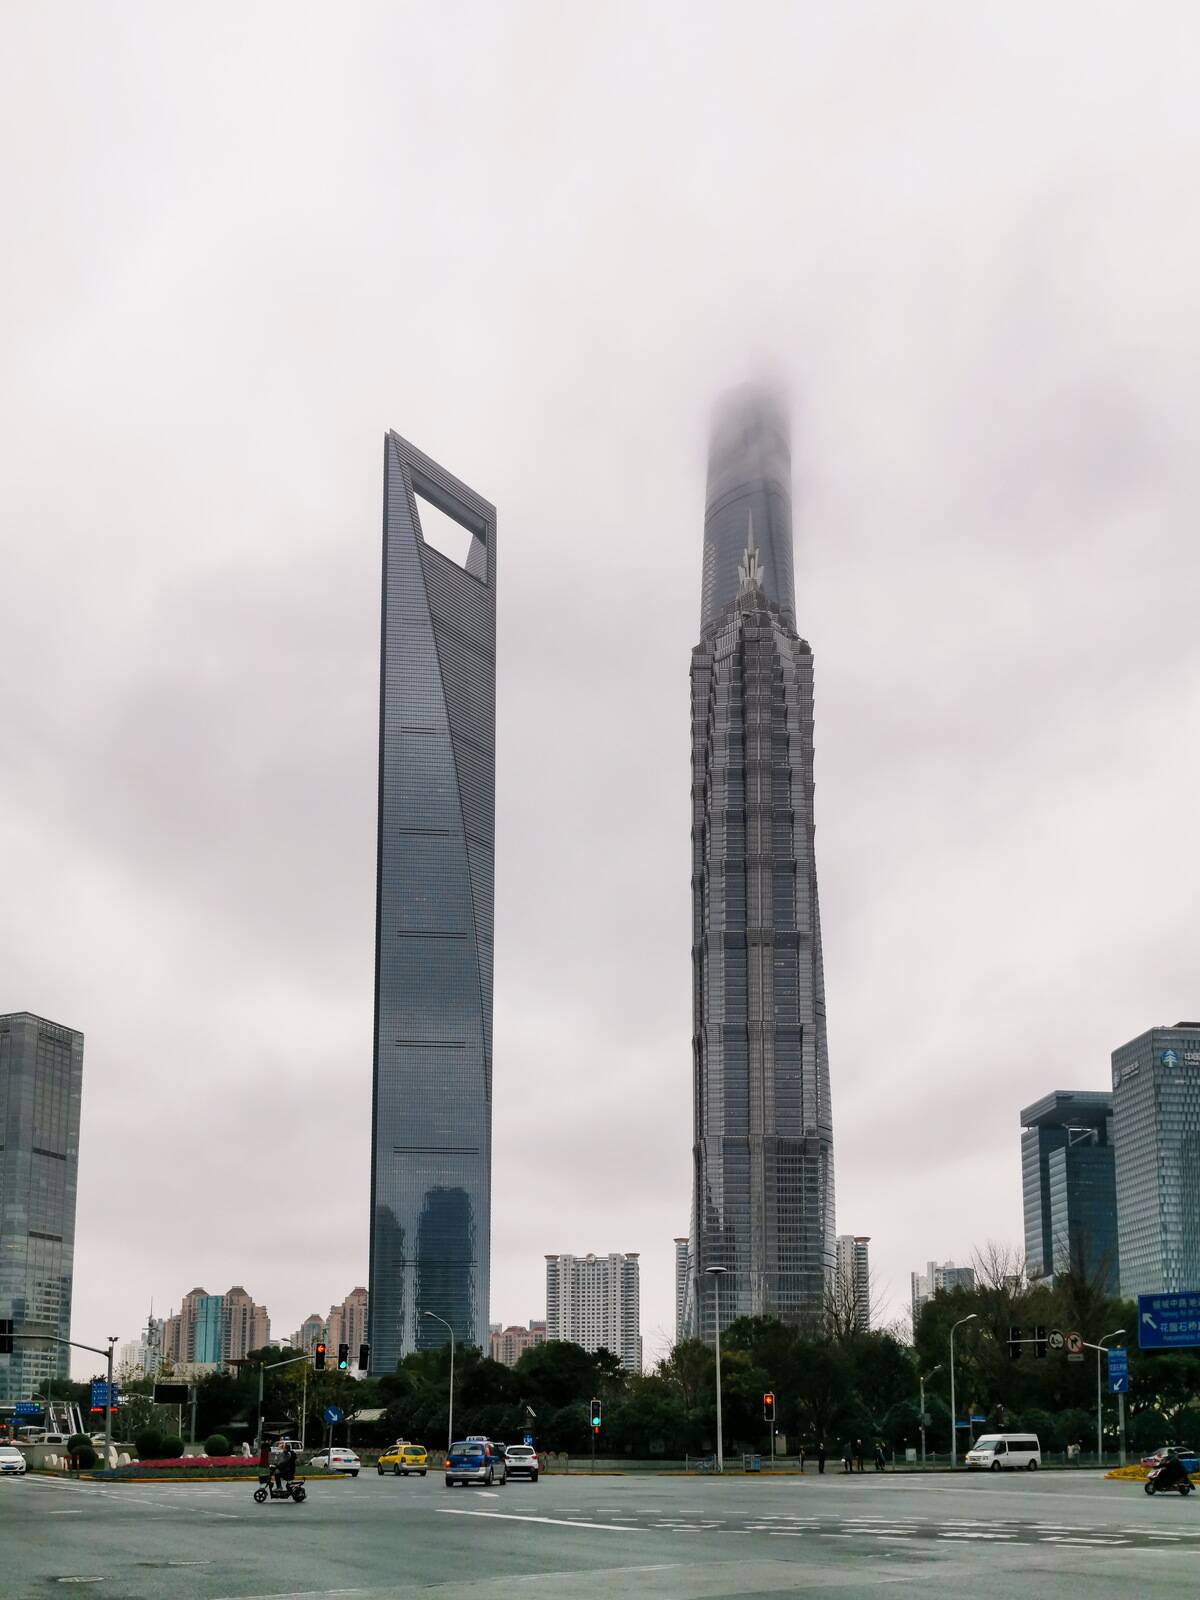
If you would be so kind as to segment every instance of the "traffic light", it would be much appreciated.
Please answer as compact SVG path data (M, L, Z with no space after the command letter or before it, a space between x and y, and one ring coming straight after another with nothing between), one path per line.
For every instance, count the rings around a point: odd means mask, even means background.
M323 1342L318 1342L314 1348L314 1364L315 1370L319 1371L324 1370L326 1362L326 1344Z
M590 1405L591 1426L595 1434L600 1431L602 1420L602 1404L599 1398L592 1398Z
M14 1350L13 1333L13 1321L10 1319L0 1320L0 1354L12 1354Z
M1022 1328L1010 1326L1008 1337L1008 1351L1010 1359L1020 1359L1022 1354Z
M775 1396L773 1392L767 1392L763 1394L763 1416L766 1421L772 1423L775 1421Z
M1047 1354L1047 1328L1043 1325L1039 1325L1034 1329L1035 1334L1034 1355L1035 1359L1044 1359Z
M361 1372L366 1372L369 1364L369 1344L363 1343L359 1346L358 1361L358 1370Z
M348 1370L349 1366L349 1345L346 1343L340 1343L338 1347L338 1370L344 1372Z

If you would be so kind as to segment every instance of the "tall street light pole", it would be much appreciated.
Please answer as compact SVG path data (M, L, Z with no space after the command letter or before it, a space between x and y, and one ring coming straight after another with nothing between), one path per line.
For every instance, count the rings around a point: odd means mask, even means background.
M928 1373L919 1377L920 1389L920 1422L921 1444L921 1458L922 1466L926 1465L925 1382L942 1369L940 1362Z
M1097 1354L1096 1364L1097 1382L1097 1462L1098 1466L1103 1466L1102 1399L1101 1359L1103 1348L1107 1340L1123 1335L1127 1331L1122 1328L1103 1335L1095 1347Z
M450 1351L449 1412L447 1450L447 1455L453 1440L454 1388L455 1339L454 1329L449 1322L436 1314L429 1311L422 1311L421 1316L437 1321L447 1328L450 1335Z
M950 1334L950 1354L949 1359L951 1426L951 1469L955 1469L957 1462L957 1423L955 1389L954 1336L957 1328L972 1320L977 1320L977 1313L972 1313L953 1324Z
M723 1429L721 1383L720 1328L720 1315L719 1286L721 1277L726 1273L727 1269L720 1266L713 1266L706 1269L707 1273L714 1279L715 1303L715 1328L716 1407L717 1423L717 1472L723 1474Z

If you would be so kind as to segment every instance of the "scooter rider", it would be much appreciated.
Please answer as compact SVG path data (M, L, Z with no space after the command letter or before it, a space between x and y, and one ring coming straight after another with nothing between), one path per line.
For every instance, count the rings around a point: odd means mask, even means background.
M295 1476L297 1461L295 1453L290 1443L285 1441L276 1469L277 1480L282 1487L287 1488L291 1483Z
M1173 1454L1164 1458L1151 1473L1155 1489L1175 1489L1182 1481L1190 1481L1187 1471L1179 1457Z

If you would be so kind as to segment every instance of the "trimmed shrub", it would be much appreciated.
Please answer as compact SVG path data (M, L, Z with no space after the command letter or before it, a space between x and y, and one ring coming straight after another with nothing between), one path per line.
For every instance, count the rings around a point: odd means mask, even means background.
M184 1453L184 1441L178 1435L168 1435L162 1436L161 1443L160 1456L164 1459L174 1460L182 1457Z
M98 1459L97 1455L90 1443L85 1443L72 1451L72 1457L80 1470L89 1470L96 1466Z
M163 1454L163 1435L158 1429L148 1428L139 1431L135 1437L134 1442L138 1458L144 1460L161 1458Z
M77 1433L70 1436L67 1445L67 1449L68 1453L73 1452L83 1447L91 1447L91 1439L86 1435L81 1433Z
M205 1442L205 1454L209 1457L224 1457L230 1454L230 1441L226 1435L219 1433L212 1433Z

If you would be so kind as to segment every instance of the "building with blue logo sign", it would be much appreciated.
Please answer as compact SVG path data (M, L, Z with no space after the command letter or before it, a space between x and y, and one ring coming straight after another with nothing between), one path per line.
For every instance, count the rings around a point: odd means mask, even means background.
M1155 1027L1112 1053L1113 1113L1121 1293L1129 1298L1194 1290L1200 1285L1200 1022L1182 1022L1172 1027Z

